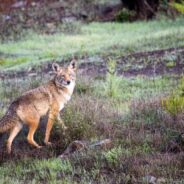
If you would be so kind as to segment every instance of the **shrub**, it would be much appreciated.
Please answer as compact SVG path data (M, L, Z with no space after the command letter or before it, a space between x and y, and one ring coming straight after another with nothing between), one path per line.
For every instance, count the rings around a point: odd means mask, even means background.
M134 121L138 127L142 124L156 126L156 124L163 121L164 116L163 111L161 107L160 100L160 98L156 99L154 98L150 98L152 99L146 100L146 101L142 99L140 100L133 100L130 106L130 118L134 117Z
M116 16L116 20L119 22L126 22L132 20L135 15L135 12L133 11L131 11L125 8L121 9L123 10L120 10Z
M176 117L177 114L181 113L184 109L184 77L183 77L180 82L180 83L176 89L170 96L163 100L162 101L162 105L172 116Z
M180 96L171 95L171 96L162 101L162 103L164 107L171 115L175 116L179 113L184 109L184 98Z
M173 2L170 4L170 6L177 10L179 13L184 14L184 1L181 1L181 3Z
M116 62L117 61L109 59L111 60L108 61L107 68L107 73L105 82L103 86L104 89L103 92L105 95L106 96L110 97L117 98L121 96L121 87L120 87L122 82L122 78L118 76L117 77L116 70Z
M122 149L120 146L118 147L113 148L107 152L104 153L104 155L106 159L109 164L117 165L119 161L119 157L120 157L122 153Z

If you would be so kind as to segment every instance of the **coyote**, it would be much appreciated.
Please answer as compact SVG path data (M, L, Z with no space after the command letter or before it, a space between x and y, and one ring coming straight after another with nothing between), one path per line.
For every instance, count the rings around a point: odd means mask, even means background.
M29 130L27 138L28 142L32 145L38 148L42 148L34 140L34 134L39 125L40 119L43 115L48 115L48 119L45 136L44 142L46 145L50 145L49 139L51 130L55 119L60 118L59 113L64 107L64 106L70 99L73 92L75 86L76 76L76 64L75 60L72 60L68 67L61 67L55 63L52 64L52 68L55 74L54 78L47 83L36 88L28 91L23 94L14 101L12 102L7 111L0 121L0 134L7 131L11 131L9 137L7 141L7 152L11 154L11 146L14 139L23 127L23 123L29 126ZM63 122L62 124L64 128L66 128Z

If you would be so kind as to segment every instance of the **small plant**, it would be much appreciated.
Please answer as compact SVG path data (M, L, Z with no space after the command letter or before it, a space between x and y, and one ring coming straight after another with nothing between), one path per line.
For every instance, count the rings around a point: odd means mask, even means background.
M109 163L114 165L118 164L118 162L119 158L122 153L122 149L119 145L119 147L114 148L109 151L105 153L104 154L105 157L108 162Z
M162 102L162 103L165 108L171 115L175 116L179 113L184 109L184 97L173 95L172 95L163 101Z
M142 149L144 153L150 153L152 150L149 144L148 140L145 139L143 145L142 144Z
M184 76L181 80L179 85L173 94L172 94L168 97L166 99L162 100L162 105L174 118L174 120L178 113L181 113L184 109Z
M81 33L81 26L79 22L71 22L73 23L69 22L71 23L64 23L59 26L59 30L64 33L67 34L71 34L72 35L73 34L77 34Z
M180 1L182 2L173 2L169 5L172 7L178 11L176 12L182 13L180 14L184 14L184 1Z
M120 10L116 16L116 20L119 22L125 22L129 21L135 16L135 12L133 11L131 11L125 8L121 9L123 10Z
M106 80L104 86L104 92L106 96L112 97L116 98L121 96L121 89L122 77L121 79L118 75L117 77L116 70L116 61L111 59L110 59L107 65L107 71Z

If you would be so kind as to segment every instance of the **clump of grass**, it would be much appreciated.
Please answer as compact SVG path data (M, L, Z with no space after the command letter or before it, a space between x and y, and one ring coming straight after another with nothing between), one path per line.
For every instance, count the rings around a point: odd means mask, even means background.
M184 14L184 1L180 1L178 2L174 2L170 3L170 6L177 10L179 13Z
M118 121L119 116L117 110L111 108L111 102L108 102L95 97L90 97L86 95L81 95L83 96L73 96L74 100L71 101L67 106L63 114L63 119L65 123L68 128L68 134L66 140L66 142L70 143L72 141L78 139L86 140L99 139L105 137L109 137L113 135L113 132L111 132L111 127L112 129L113 125L112 121ZM116 118L114 118L114 117L116 113Z
M184 77L180 80L180 84L178 86L173 92L170 96L163 100L162 101L162 105L174 118L175 119L177 115L178 114L182 113L184 109Z
M0 67L6 68L13 67L11 66L22 64L28 62L28 58L24 57L20 57L15 59L11 58L8 58L0 59Z
M107 64L107 72L105 80L103 83L100 83L98 89L96 89L96 92L104 96L112 98L119 98L121 97L122 87L122 78L117 75L116 70L116 61L111 59L110 58Z
M68 23L67 22L62 24L59 26L59 31L63 32L65 34L72 35L81 34L81 30L82 32L81 27L81 23L79 22L74 22L70 23L72 22Z
M140 126L140 124L151 125L155 125L158 123L163 121L164 113L164 112L161 106L161 98L156 98L158 99L153 98L148 100L143 100L145 99L134 100L132 101L130 107L130 113L133 118L136 125Z
M77 84L76 83L75 91L79 94L92 94L92 93L94 89L93 90L94 83L93 79L92 79L89 77L78 77Z
M120 93L120 88L121 78L117 76L116 71L116 62L117 61L109 59L111 60L108 61L107 71L106 80L104 86L105 94L110 97L115 97L113 98L119 97Z
M133 11L131 11L125 8L124 8L118 12L116 16L116 20L119 22L125 22L130 21L134 18L136 13Z
M30 159L20 160L15 164L16 163L11 162L8 164L6 163L1 166L0 169L2 175L2 179L3 177L5 182L7 177L7 181L9 181L9 177L14 178L14 180L21 182L19 183L24 183L25 181L29 181L39 183L51 182L55 182L58 180L64 180L63 175L71 174L72 172L72 167L71 163L67 160L61 161L60 159L52 158L53 159L43 160L34 160ZM9 172L9 176L6 175L8 170Z

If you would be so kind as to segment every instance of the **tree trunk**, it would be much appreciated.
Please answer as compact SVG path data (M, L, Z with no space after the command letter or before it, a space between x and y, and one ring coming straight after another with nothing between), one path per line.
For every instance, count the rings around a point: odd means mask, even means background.
M150 19L154 17L157 11L159 4L159 0L121 0L124 6L126 6L128 9L136 11L138 17L142 19Z

